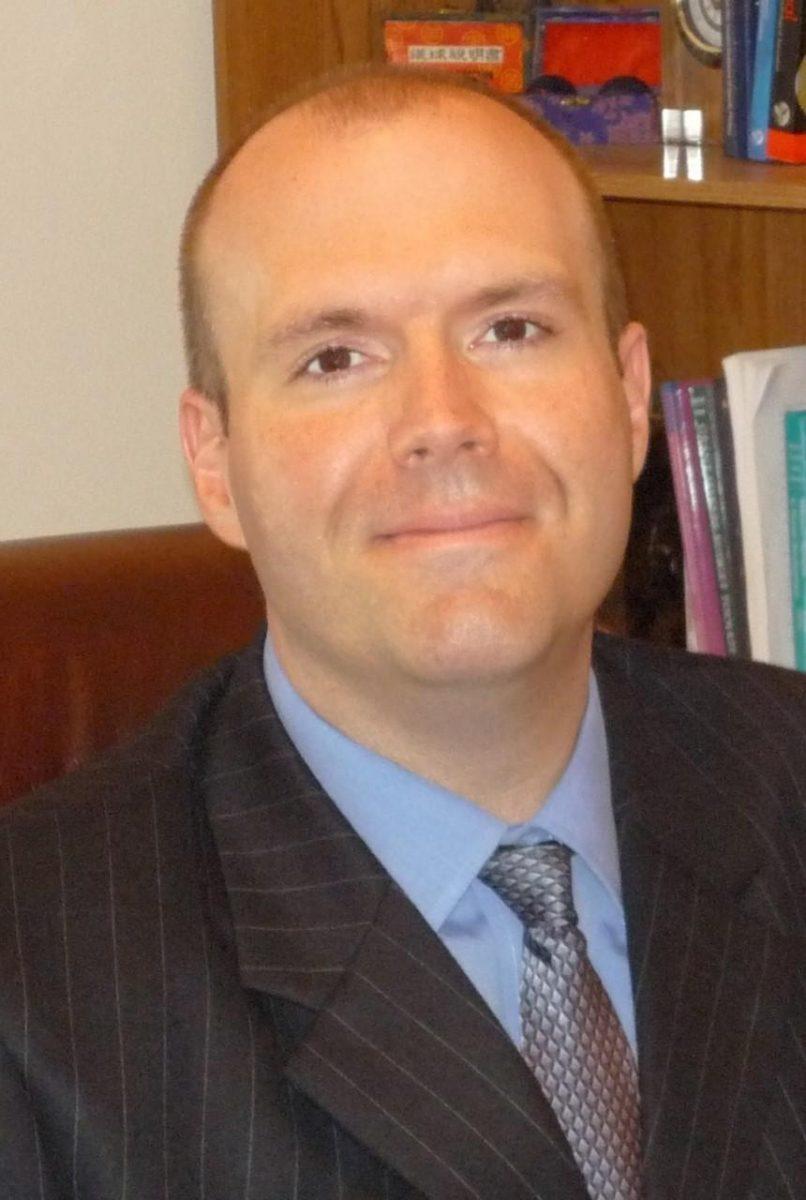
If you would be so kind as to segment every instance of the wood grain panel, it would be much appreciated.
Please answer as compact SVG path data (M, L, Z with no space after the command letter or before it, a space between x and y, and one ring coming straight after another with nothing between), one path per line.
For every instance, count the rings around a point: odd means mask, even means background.
M395 0L303 0L302 4L287 0L213 0L219 147L225 148L253 127L262 112L283 94L340 65L359 64L379 56L377 30L383 13L412 10L412 6ZM413 7L419 12L466 9L465 0L418 0Z
M715 145L721 145L723 128L722 117L722 70L702 64L686 47L679 33L674 7L670 0L662 0L660 5L662 20L663 42L663 72L662 101L665 107L680 108L697 108L703 111L705 141Z
M806 216L799 212L612 200L607 203L622 258L633 315L647 324L651 335L656 378L719 373L721 359L732 351L802 343L806 338Z
M368 61L371 50L371 0L306 0L302 3L271 3L266 0L213 0L219 145L222 149L243 135L259 118L261 112L286 92L314 77L340 65Z

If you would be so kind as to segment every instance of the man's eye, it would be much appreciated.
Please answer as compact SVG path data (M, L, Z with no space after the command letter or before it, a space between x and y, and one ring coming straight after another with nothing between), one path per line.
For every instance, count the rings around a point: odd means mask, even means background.
M522 342L533 337L539 332L539 327L536 323L525 318L517 317L505 317L493 322L485 332L479 341L486 343Z
M306 363L302 373L315 376L330 375L344 372L357 365L365 358L361 353L346 346L331 346L321 351Z

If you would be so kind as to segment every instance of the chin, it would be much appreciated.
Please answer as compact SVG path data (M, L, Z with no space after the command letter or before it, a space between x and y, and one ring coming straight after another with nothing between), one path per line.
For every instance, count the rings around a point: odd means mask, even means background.
M463 601L461 597L454 596L447 602L431 606L410 623L402 640L401 653L411 675L432 683L486 682L491 683L515 677L537 664L550 648L558 632L556 623L547 612L534 605L527 607L513 603L508 597L492 596L484 603Z

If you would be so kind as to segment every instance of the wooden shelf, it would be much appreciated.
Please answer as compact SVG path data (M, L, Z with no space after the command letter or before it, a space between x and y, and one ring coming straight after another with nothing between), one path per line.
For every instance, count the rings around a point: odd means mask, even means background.
M780 209L806 212L806 166L754 163L728 158L717 147L705 146L702 153L703 177L699 182L686 177L686 152L681 148L678 176L672 179L663 177L663 148L654 146L584 147L583 154L606 198L712 205L736 208Z

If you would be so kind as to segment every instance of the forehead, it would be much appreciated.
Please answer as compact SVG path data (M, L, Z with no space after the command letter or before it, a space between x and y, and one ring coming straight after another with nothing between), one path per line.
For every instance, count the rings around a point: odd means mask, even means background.
M482 257L530 255L533 268L590 276L591 262L598 262L596 238L587 200L570 167L540 133L507 109L472 94L432 98L385 117L339 117L308 104L283 113L252 138L231 163L218 183L201 237L201 265L214 290L251 307L268 288L279 297L286 281L306 278L313 286L336 286L341 271L374 286L389 272L405 273L405 266L465 264L469 269ZM502 269L521 267L514 262L500 264Z

